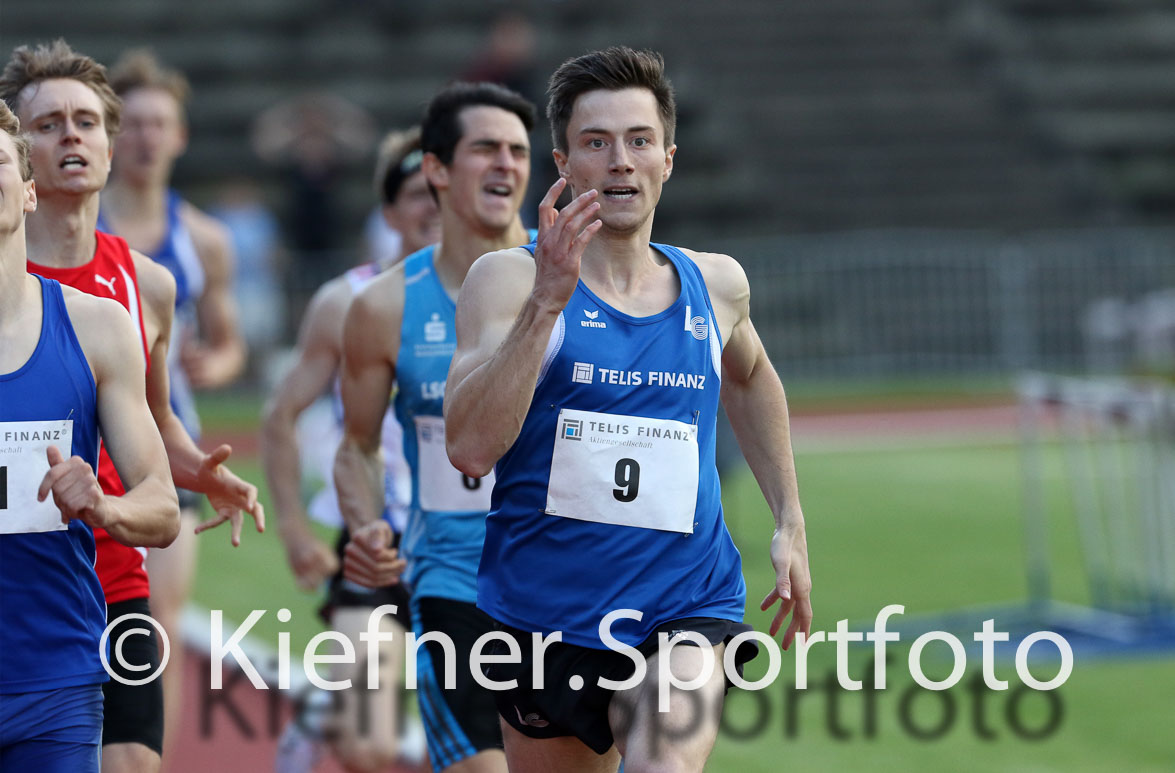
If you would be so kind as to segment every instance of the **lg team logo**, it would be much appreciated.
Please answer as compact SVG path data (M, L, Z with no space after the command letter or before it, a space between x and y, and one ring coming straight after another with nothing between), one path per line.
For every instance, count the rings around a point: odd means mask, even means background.
M560 434L563 439L579 441L583 438L583 424L582 420L565 419L564 418Z
M701 341L707 339L708 335L708 325L705 317L699 316L692 316L692 312L691 307L687 305L685 312L685 323L684 328L686 332L690 332L694 338Z

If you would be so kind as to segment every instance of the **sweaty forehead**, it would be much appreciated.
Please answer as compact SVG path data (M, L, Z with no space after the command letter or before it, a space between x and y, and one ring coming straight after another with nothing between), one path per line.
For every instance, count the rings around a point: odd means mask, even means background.
M529 145L529 138L522 120L514 113L499 107L484 105L475 105L464 108L460 113L459 118L462 128L461 145L484 140Z

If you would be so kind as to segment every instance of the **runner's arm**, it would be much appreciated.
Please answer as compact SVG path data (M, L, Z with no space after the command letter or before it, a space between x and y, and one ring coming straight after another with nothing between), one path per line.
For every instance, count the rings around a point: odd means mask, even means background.
M76 334L94 374L97 390L97 411L103 442L126 491L120 498L102 494L92 469L78 457L63 459L59 452L50 454L51 468L42 484L41 494L52 494L65 517L77 517L94 527L104 527L115 540L130 546L165 547L173 541L179 530L179 514L176 494L164 456L161 438L151 419L143 388L143 368L137 334L126 312L115 302L71 292L67 296L67 305Z
M399 331L403 305L403 266L397 266L385 272L367 286L351 303L346 315L343 334L343 355L340 376L344 416L343 437L335 458L334 475L341 513L350 531L354 534L363 526L380 518L384 504L384 463L381 446L381 430L395 376L395 361L400 339Z
M234 545L239 544L243 510L253 516L259 532L264 531L264 510L257 498L256 487L240 479L222 464L231 453L231 447L223 444L208 455L199 449L171 408L167 362L168 345L174 314L175 283L168 271L144 256L134 252L145 316L150 315L155 322L156 340L150 342L150 367L147 377L147 401L165 447L175 486L206 494L216 513L217 517L196 528L199 532L231 519L233 526L231 536Z
M454 466L470 477L483 478L517 438L533 397L542 360L553 327L577 285L582 252L601 225L594 218L597 208L595 191L586 192L557 213L553 205L566 183L561 179L553 185L539 207L539 232L534 260L524 249L505 250L483 256L470 268L459 297L456 320L457 347L448 376L444 405L447 451Z
M200 388L215 388L229 384L239 376L246 365L247 348L239 328L236 301L233 294L235 263L230 237L225 227L189 204L185 204L181 214L189 228L204 274L204 288L196 303L199 339L184 342L180 353L183 366L193 386Z
M760 606L764 610L780 599L781 605L771 625L770 633L774 636L790 611L793 617L783 639L784 648L789 647L797 631L809 632L812 616L810 599L811 587L804 520L798 493L785 391L749 316L749 283L737 262L725 256L706 256L709 261L704 270L717 316L735 320L723 350L722 400L740 447L774 515L775 529L770 551L777 581Z
M299 335L298 358L279 384L266 407L262 430L262 457L271 497L279 515L278 532L284 544L288 560L300 587L311 591L338 569L338 562L333 550L312 533L308 515L302 501L300 456L296 432L296 420L329 386L338 369L343 318L352 293L345 283L335 280L323 286L312 298Z

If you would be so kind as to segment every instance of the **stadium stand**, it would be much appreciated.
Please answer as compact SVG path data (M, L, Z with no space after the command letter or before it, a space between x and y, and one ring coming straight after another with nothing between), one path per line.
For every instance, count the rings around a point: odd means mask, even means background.
M732 233L827 231L885 226L1019 229L1169 220L1175 181L1175 105L1166 88L1175 65L1175 9L1157 0L975 0L967 2L837 0L800 4L747 0L732 14L701 0L631 5L611 0L591 4L570 0L527 5L541 32L539 71L587 47L616 42L657 47L669 58L683 94L680 171L659 214L686 240L702 212L711 236L717 219ZM150 43L196 83L191 117L196 142L178 171L181 184L200 201L229 172L246 172L275 187L277 174L260 166L244 140L256 111L306 88L334 88L390 125L412 119L427 96L470 60L497 7L455 0L377 4L217 0L176 6L133 0L112 0L99 5L71 0L47 0L8 11L3 45L64 35L78 48L109 62L124 46ZM363 170L355 169L347 205L359 216L368 202Z
M1169 86L1175 73L1175 7L1160 0L990 0L961 15L963 35L979 56L986 58L1010 101L1020 105L1029 123L1042 141L1089 160L1096 176L1096 183L1118 206L1147 222L1170 223L1175 197L1175 101Z

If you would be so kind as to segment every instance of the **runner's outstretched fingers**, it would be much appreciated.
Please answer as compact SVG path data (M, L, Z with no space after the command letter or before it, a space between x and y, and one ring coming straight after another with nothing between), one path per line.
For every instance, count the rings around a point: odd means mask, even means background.
M771 607L778 599L781 603L769 629L770 635L775 636L789 613L793 616L782 641L782 649L788 649L798 632L802 631L806 637L809 633L813 614L810 601L811 583L807 558L806 537L802 526L789 528L781 527L776 529L771 546L772 563L776 570L776 585L766 596L759 607L764 611Z
M231 445L223 444L206 456L201 463L198 474L201 486L217 516L197 526L195 530L197 534L216 527L228 520L232 522L231 541L234 547L239 546L243 523L243 512L248 513L254 518L258 533L264 532L265 526L264 508L257 498L257 487L242 480L223 464L232 453Z
M601 221L594 219L600 207L596 190L588 190L558 212L553 207L567 182L561 177L551 187L539 207L539 227L536 241L535 258L536 265L535 292L555 308L563 308L574 291L580 276L580 262L585 248L602 225Z

